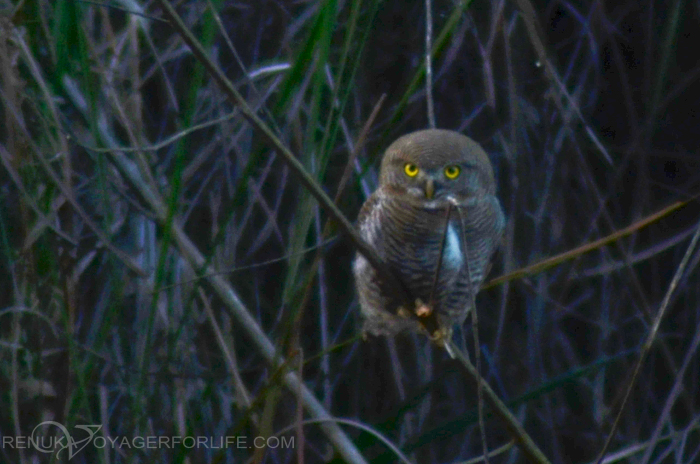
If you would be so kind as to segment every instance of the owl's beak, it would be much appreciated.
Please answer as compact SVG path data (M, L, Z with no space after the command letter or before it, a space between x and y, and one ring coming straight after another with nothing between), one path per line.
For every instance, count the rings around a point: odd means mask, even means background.
M432 199L434 195L435 190L434 181L431 177L426 180L425 187L425 194L427 199Z

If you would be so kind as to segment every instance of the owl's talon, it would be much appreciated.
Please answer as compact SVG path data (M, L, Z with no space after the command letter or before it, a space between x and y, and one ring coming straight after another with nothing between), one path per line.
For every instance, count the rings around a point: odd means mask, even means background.
M431 315L432 314L432 310L429 306L425 305L423 305L416 308L416 315L420 317L426 317Z
M428 336L432 341L440 345L443 340L448 341L451 339L452 333L452 329L447 327L441 327Z
M415 305L415 314L419 317L426 317L431 315L433 311L431 307L430 306L425 304L419 299L417 299Z
M452 334L452 329L448 327L442 327L429 334L430 340L437 345L445 349L449 356L453 359L455 358L455 354L450 346L450 342Z

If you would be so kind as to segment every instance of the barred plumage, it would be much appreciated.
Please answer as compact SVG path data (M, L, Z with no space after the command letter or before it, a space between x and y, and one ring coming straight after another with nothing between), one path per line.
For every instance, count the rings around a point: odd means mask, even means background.
M505 221L500 205L495 195L495 183L492 168L487 156L477 143L456 132L444 130L425 130L402 136L388 148L382 162L379 187L364 204L358 219L360 233L403 282L411 297L429 303L439 255L446 224L448 205L452 204L441 266L430 309L436 312L441 330L448 334L454 324L461 323L472 308L472 293L478 291L494 251L499 243ZM354 271L365 331L374 334L392 335L404 330L422 330L414 319L397 315L399 302L390 300L378 281L375 272L362 255L355 258Z

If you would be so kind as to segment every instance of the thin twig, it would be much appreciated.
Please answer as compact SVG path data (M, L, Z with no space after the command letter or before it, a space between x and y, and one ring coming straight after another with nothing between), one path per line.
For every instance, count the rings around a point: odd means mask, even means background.
M627 227L600 239L552 257L518 270L491 280L481 287L482 290L493 287L502 283L520 278L525 276L539 273L549 268L560 264L568 260L574 259L583 254L594 250L620 239L625 236L629 235L669 214L674 211L688 204L699 195L695 195L690 199L674 203L663 209Z
M79 0L80 3L91 4L100 7L116 10L146 19L153 21L157 21L167 23L167 21L161 18L143 13L143 12L128 8L118 6L114 4L110 3L101 2L90 0Z
M357 428L366 432L380 440L383 443L394 453L399 460L407 464L411 464L411 462L401 451L398 447L393 444L390 440L375 429L355 420L339 418L330 418L326 419L307 419L302 421L302 425L314 424L328 422L332 422L346 425ZM280 436L296 427L296 424L292 424L276 432L273 436Z
M384 103L387 95L384 92L380 97L363 127L352 150L344 171L341 177L334 199L334 203L337 204L342 193L352 173L356 158L361 150L364 146L369 132Z
M515 417L483 378L480 377L477 370L453 342L449 341L450 346L455 353L457 359L468 375L478 382L483 390L486 401L501 420L510 434L516 441L524 454L530 461L540 464L550 464L550 462L519 423Z
M514 445L514 441L511 441L499 447L488 453L488 457L495 457L504 453L511 449ZM456 463L454 464L477 464L485 461L483 456L480 456L468 460Z
M483 392L482 388L480 346L478 332L478 319L475 300L475 294L477 289L473 287L468 245L466 237L466 227L461 210L457 208L461 226L461 236L463 247L462 253L465 259L466 264L471 308L471 312L474 342L474 346L476 363L477 385L477 405L478 417L483 453L483 457L486 464L489 464L488 454L488 445L486 436L483 406Z
M444 251L445 244L448 231L452 207L452 203L448 203L444 229L442 238L439 250L438 258L434 274L433 282L431 288L428 301L428 308L434 309L435 298L434 298L443 259Z
M221 350L226 367L232 379L232 384L239 407L244 408L250 408L252 403L251 397L240 374L240 370L237 361L232 338L225 335L216 318L213 310L202 287L198 287L198 294L203 305L215 336L218 345ZM257 426L259 421L256 413L252 413L252 420Z
M165 291L190 283L198 281L211 274L232 274L262 267L281 262L289 261L288 260L290 256L294 256L303 255L326 245L332 244L339 236L334 236L321 243L303 249L297 252L285 254L279 257L264 261L244 266L236 267L227 270L215 271L189 279L182 279L173 284L161 286L151 291L152 294Z
M669 422L669 416L678 398L684 389L684 377L686 372L691 364L700 345L700 324L695 328L695 334L685 355L684 360L678 372L673 386L667 398L662 411L658 418L656 427L649 441L649 445L640 463L645 464L649 462L657 444L662 438L661 433Z
M426 47L425 53L426 79L426 94L428 118L429 127L434 129L436 126L432 88L432 7L431 0L425 0L426 16L426 35L425 39Z
M218 125L224 122L239 116L238 111L234 110L224 116L195 125L190 126L173 134L154 144L146 146L139 146L119 147L118 149L125 153L147 151L156 151L173 144L179 140L199 130ZM107 153L114 150L114 148L103 148L89 145L80 141L78 136L75 136L70 129L70 126L66 124L63 128L67 132L73 136L73 143L85 149L95 153Z
M548 58L543 41L538 30L541 29L536 14L535 8L530 0L515 0L521 11L521 14L526 26L526 30L534 47L540 61L544 66L546 74L554 89L558 91L554 100L561 114L564 115L568 113L562 100L566 100L578 119L583 123L587 135L597 148L603 158L609 165L613 165L613 161L606 149L585 119L575 98L570 94Z
M31 208L37 219L33 228L27 235L22 246L22 250L27 250L32 246L34 242L43 232L45 228L49 228L58 236L75 247L78 247L78 242L54 225L55 218L58 208L66 198L60 198L56 201L56 205L51 208L51 212L45 216L30 194L21 177L10 161L12 156L2 144L0 144L0 162L7 172L18 191L21 193L24 202Z
M595 462L601 463L610 444L621 419L622 414L629 399L631 392L635 385L643 363L656 337L661 322L669 304L670 299L684 272L690 258L700 238L700 223L698 223L698 228L691 241L682 260L678 267L665 295L651 329L643 345L637 362L620 408L603 447Z

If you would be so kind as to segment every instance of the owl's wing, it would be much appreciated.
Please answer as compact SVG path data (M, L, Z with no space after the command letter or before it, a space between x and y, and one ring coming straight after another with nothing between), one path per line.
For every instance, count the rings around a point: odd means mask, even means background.
M506 222L504 214L499 201L494 195L488 195L486 199L489 205L489 209L494 218L492 227L493 239L492 246L489 252L489 257L486 266L484 270L482 284L490 272L495 260L496 251L501 248L504 238L504 231Z
M419 331L419 324L413 319L395 316L396 310L401 304L392 294L363 255L357 253L353 266L353 271L358 291L361 310L364 319L363 332L378 335L393 335L405 330ZM363 205L358 215L357 225L360 235L374 250L381 259L385 259L386 244L384 240L385 236L382 230L383 221L386 211L386 197L380 189L371 195Z
M375 191L364 203L358 215L357 223L361 237L374 247L377 247L377 239L379 231L381 210L382 210L383 196L379 191Z

